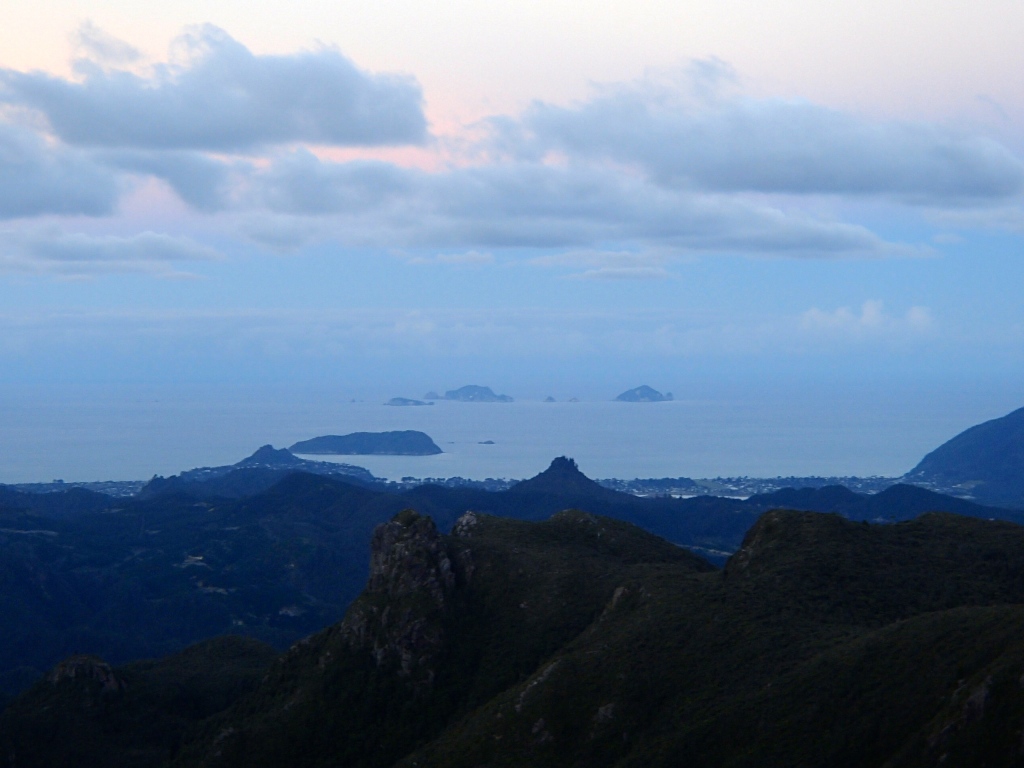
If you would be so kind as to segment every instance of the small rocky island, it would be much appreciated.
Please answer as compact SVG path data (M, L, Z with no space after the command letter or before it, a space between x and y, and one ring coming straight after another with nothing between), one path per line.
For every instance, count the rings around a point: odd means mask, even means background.
M503 394L496 394L490 387L475 385L467 385L455 390L450 390L446 392L443 399L448 400L464 402L499 402L506 403L513 402L513 397Z
M425 406L432 405L435 403L410 398L400 397L393 397L385 403L385 405L392 406Z
M295 443L289 449L292 453L310 455L382 455L415 456L435 455L443 452L427 434L418 431L406 430L407 431L369 432L358 432L345 435L326 435Z
M614 399L619 402L661 402L673 400L672 392L662 393L645 384L622 393Z

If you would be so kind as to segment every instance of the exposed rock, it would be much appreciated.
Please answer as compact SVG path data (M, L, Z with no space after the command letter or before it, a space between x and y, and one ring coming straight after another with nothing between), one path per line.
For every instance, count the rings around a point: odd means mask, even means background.
M400 674L413 680L416 684L429 686L433 679L432 662L441 648L444 638L443 618L450 595L455 585L455 573L443 540L432 520L406 509L390 521L375 528L371 543L370 577L365 593L353 606L342 625L342 632L354 646L364 648L371 652L378 666L395 666Z
M110 665L97 657L85 655L77 655L65 659L52 669L47 676L48 681L55 685L68 680L83 680L94 681L100 684L102 693L115 693L126 689L124 681L117 677Z
M458 518L453 527L451 532L453 536L467 538L471 536L472 531L479 523L479 518L476 513L471 510L466 512Z

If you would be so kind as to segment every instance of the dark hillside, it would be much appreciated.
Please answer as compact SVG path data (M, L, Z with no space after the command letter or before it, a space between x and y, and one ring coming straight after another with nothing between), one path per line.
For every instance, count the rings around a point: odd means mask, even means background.
M108 495L79 488L72 488L65 491L46 493L29 493L21 492L7 486L0 485L0 509L30 511L38 515L53 517L69 516L83 513L98 512L116 506L117 500Z
M444 537L431 520L407 509L374 531L368 586L340 623L296 645L273 665L255 688L226 709L208 705L184 730L167 713L179 710L149 687L134 721L123 714L132 688L113 689L83 716L59 686L44 682L20 699L0 722L0 741L8 752L54 761L67 747L40 734L66 733L82 721L109 740L83 739L83 765L101 749L116 755L135 749L139 766L158 766L158 756L175 753L173 767L347 766L621 768L645 766L862 768L928 766L1020 766L1024 687L1024 527L939 513L887 526L849 521L837 515L774 511L757 521L724 571L628 524L573 510L537 524L467 512ZM143 712L152 713L153 727L139 723ZM301 490L314 500L326 488ZM121 680L131 666L110 671Z
M222 721L213 722L207 732L215 739L225 726L238 729L239 737L225 740L219 765L272 766L286 764L297 767L338 761L353 766L388 766L457 717L531 674L544 659L595 620L627 573L643 564L659 564L680 573L710 572L707 562L628 525L577 512L566 512L540 524L468 514L461 518L451 539L441 539L429 519L405 512L375 534L370 584L341 624L296 647L277 667L257 694ZM188 750L181 764L205 763L203 741Z
M624 585L621 597L601 618L523 681L448 729L436 741L403 760L402 766L858 766L901 765L1020 765L1019 725L1024 699L1018 680L1024 669L1024 585L1020 577L1024 538L1017 527L938 515L895 526L867 526L820 514L773 513L760 522L724 574L688 579L653 570Z
M25 694L0 718L0 764L22 768L52 768L59 765L80 768L127 768L162 764L173 756L187 730L224 709L254 688L275 658L275 650L254 640L223 636L197 645L163 660L138 662L113 669L99 658L80 656L66 660Z
M895 484L876 494L859 494L841 486L828 486L821 488L784 489L771 493L752 496L747 502L759 508L779 508L836 513L853 520L866 520L874 522L896 522L910 520L928 512L942 511L975 518L1005 520L1020 523L1024 522L1024 511L985 506L962 499L948 496L913 485Z
M8 632L0 633L0 691L17 692L70 652L96 654L114 663L175 652L207 637L227 633L247 634L281 648L340 619L366 581L369 542L374 527L407 507L432 517L443 533L467 510L523 520L545 520L560 510L575 508L634 524L721 564L734 551L758 516L772 507L787 506L838 512L853 519L897 520L936 508L984 517L1016 517L1014 512L981 507L904 485L870 497L837 488L779 493L747 500L716 498L642 498L604 488L587 478L570 459L556 459L546 471L503 492L425 485L399 494L364 484L352 477L296 472L287 453L265 447L229 471L199 470L169 479L163 492L136 499L119 499L88 493L8 494L22 509L0 509L0 615L6 616Z
M908 482L931 484L945 488L954 486L983 503L1024 507L1024 407L1004 416L969 428L928 454L905 478Z

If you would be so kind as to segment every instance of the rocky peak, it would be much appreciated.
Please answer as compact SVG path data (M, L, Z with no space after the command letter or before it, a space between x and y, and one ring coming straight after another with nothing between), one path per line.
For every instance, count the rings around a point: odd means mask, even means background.
M774 548L780 536L780 532L790 515L778 510L773 510L762 515L755 524L747 533L739 549L728 561L725 570L726 574L747 572L753 562L762 560L766 552Z
M443 607L446 593L454 586L454 575L444 542L432 519L407 508L390 521L377 527L371 540L370 574L366 592L400 600L413 595L428 595L438 607Z
M534 477L523 481L513 486L509 491L517 493L529 493L533 492L552 493L582 497L602 496L616 493L605 488L589 478L580 471L575 461L571 458L563 456L555 458L547 469Z
M57 685L64 681L69 680L73 681L77 680L92 681L99 684L102 693L114 693L125 689L125 682L117 677L110 665L97 657L84 655L76 655L63 660L48 673L47 678L52 684Z
M294 466L303 464L302 460L293 455L288 449L277 449L268 444L259 448L250 456L234 465L240 467L251 466Z
M455 574L444 541L431 518L420 515L412 510L405 510L390 521L377 527L371 539L371 557L369 581L363 594L351 608L342 625L342 632L354 646L369 649L378 666L396 665L400 675L412 678L415 683L429 685L433 679L432 663L444 641L443 618L451 592L455 585Z

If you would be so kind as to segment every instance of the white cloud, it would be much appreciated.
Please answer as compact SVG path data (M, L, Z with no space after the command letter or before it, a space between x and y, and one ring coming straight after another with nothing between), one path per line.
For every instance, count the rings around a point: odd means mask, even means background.
M99 64L120 65L130 64L141 60L141 52L130 44L111 35L97 26L92 21L84 21L72 36L72 43L77 50L81 59Z
M191 151L167 151L115 150L96 153L95 157L113 168L130 173L153 176L166 182L181 199L197 210L211 212L222 210L228 206L239 192L238 187L250 170L249 164L241 162L229 163L212 158L202 153Z
M54 133L67 143L115 148L166 149L246 150L263 145L304 141L332 145L380 145L422 143L426 136L421 89L411 77L389 74L372 74L361 70L337 51L327 48L288 55L256 55L216 26L204 25L187 30L174 44L183 54L183 64L158 64L145 77L126 70L111 70L82 59L76 66L83 78L80 83L39 72L0 71L0 100L44 113ZM87 27L83 40L90 49L107 59L128 54Z
M958 135L934 125L873 121L808 103L747 99L736 96L736 75L720 60L693 61L685 75L600 87L591 100L568 108L538 102L522 115L491 120L492 133L456 153L458 162L416 168L395 160L333 150L313 144L368 145L423 142L427 136L419 87L412 79L363 72L337 51L325 48L286 55L256 55L214 26L195 27L177 41L181 61L128 70L139 52L86 23L78 31L80 80L0 69L0 101L11 105L7 118L33 110L45 116L55 137L0 122L0 218L114 213L137 175L160 178L193 210L219 216L212 223L276 250L294 250L314 242L415 251L414 262L491 258L497 249L605 253L600 259L577 262L575 278L602 280L670 278L670 261L688 253L721 253L820 259L901 256L925 253L928 247L888 242L866 226L810 211L833 205L813 196L879 196L962 211L959 215L1015 227L1024 177L1022 161L993 140Z
M48 273L72 277L111 273L146 273L164 277L178 277L187 276L177 268L176 263L214 260L220 258L216 251L187 238L151 232L145 232L129 236L96 236L80 233L68 233L52 228L43 228L30 231L0 231L0 272L31 273Z
M98 164L81 152L47 144L37 135L20 127L0 122L0 219L56 214L97 216L111 213L117 201L119 190L115 174Z
M644 251L640 252L589 250L578 250L546 255L531 259L530 263L541 266L554 267L568 267L584 271L569 273L568 278L588 280L655 280L670 279L674 276L664 266L679 259L665 252Z
M671 279L673 275L664 268L656 267L604 267L596 269L588 270L581 273L570 275L571 278L585 280L610 280L614 281L625 280L658 280Z
M352 245L483 249L504 248L590 248L609 242L644 248L779 254L814 258L897 255L902 248L885 242L864 227L790 212L736 196L697 194L686 190L668 189L608 168L578 165L560 167L531 162L504 163L431 172L379 162L331 163L306 152L291 153L252 178L254 204L265 204L276 213L323 218L341 242Z
M592 99L568 108L537 102L518 120L502 118L493 121L495 148L516 156L536 158L555 150L575 160L605 160L635 167L660 184L717 192L760 192L794 194L883 195L932 204L960 204L971 201L999 200L1019 195L1024 187L1024 162L1000 143L983 137L963 135L933 124L870 120L807 102L755 99L722 94L720 86L724 79L721 66L691 67L691 77L668 82L649 79L600 88Z
M462 265L469 265L476 266L492 264L496 261L493 254L471 250L466 252L458 253L445 253L429 256L416 256L407 260L408 264Z
M886 312L883 302L876 300L868 300L863 303L858 311L847 307L840 307L831 311L812 308L801 314L800 327L805 331L816 334L857 338L888 337L901 337L924 334L934 329L935 322L931 312L926 306L912 306L902 315L894 315Z

